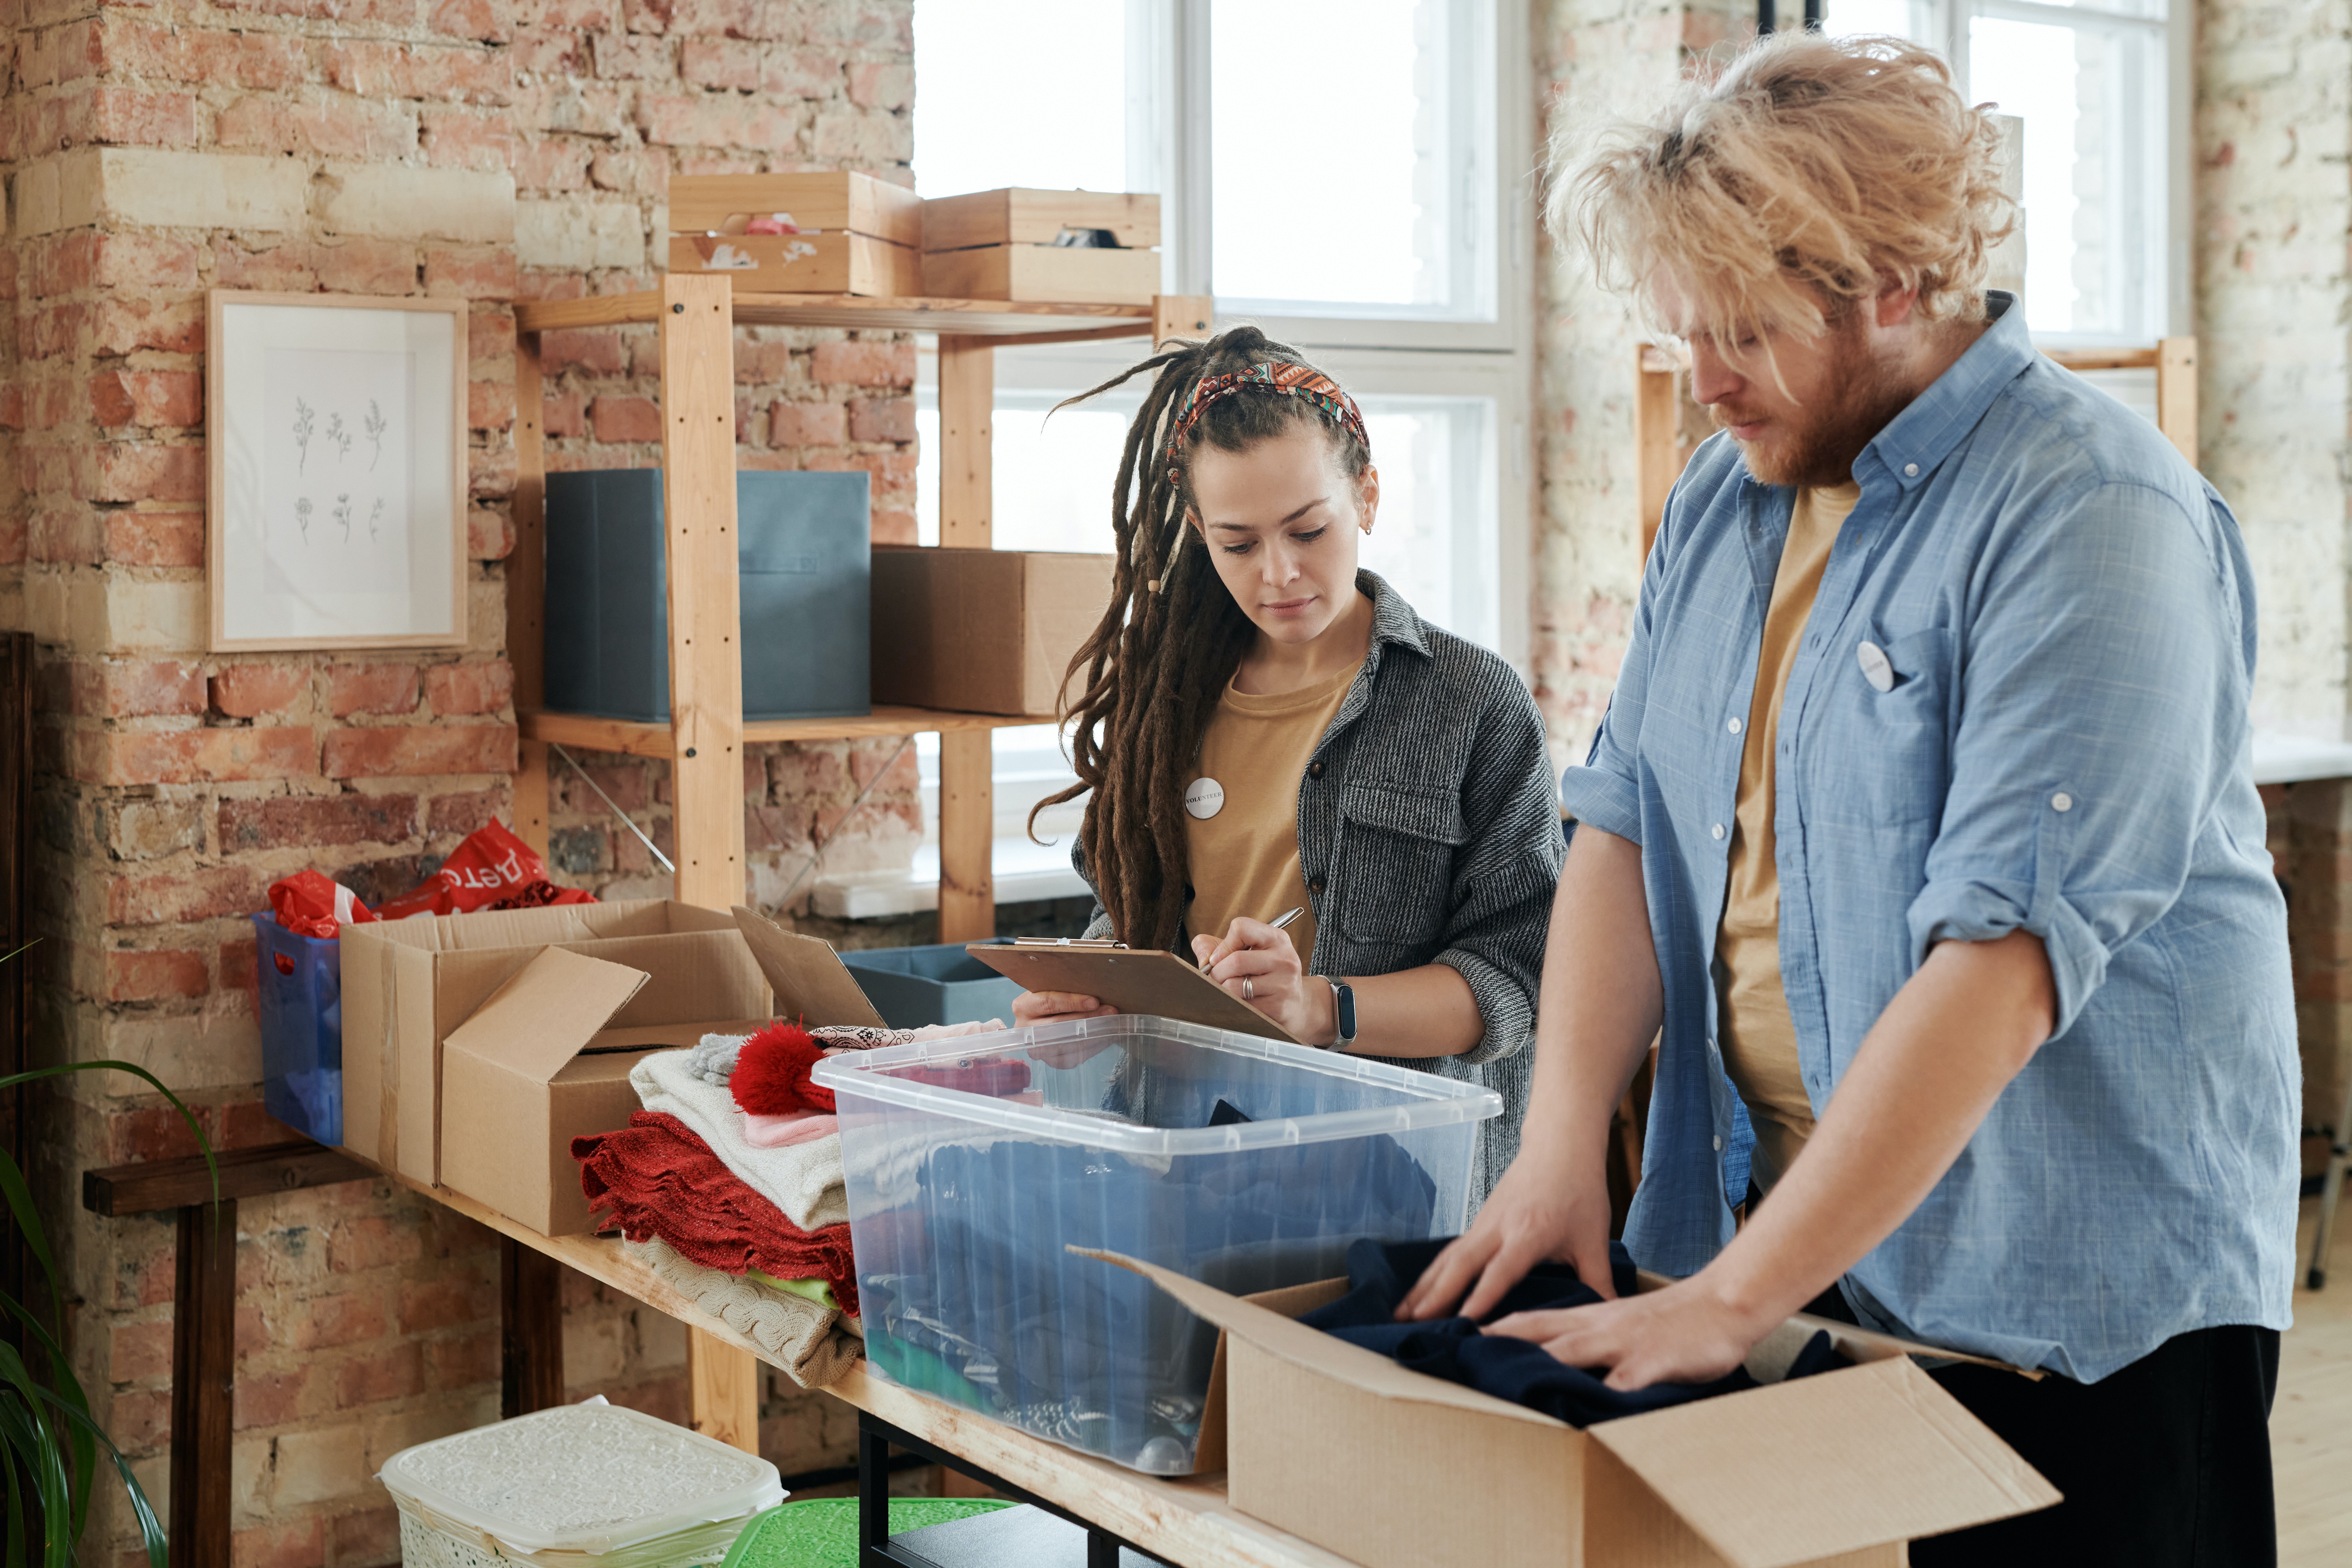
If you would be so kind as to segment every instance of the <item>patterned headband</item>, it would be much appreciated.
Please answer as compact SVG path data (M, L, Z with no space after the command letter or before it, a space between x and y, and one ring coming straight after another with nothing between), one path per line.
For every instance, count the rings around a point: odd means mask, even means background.
M1244 390L1263 390L1297 397L1309 403L1370 452L1369 438L1357 405L1334 381L1308 365L1268 361L1252 364L1245 369L1203 379L1195 384L1175 419L1166 455L1171 483L1177 481L1182 447L1190 433L1211 404Z

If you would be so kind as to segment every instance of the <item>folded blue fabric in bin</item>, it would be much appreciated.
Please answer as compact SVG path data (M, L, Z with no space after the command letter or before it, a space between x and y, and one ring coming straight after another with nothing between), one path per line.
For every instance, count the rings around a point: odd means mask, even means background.
M1127 1463L1155 1438L1172 1438L1187 1454L1197 1433L1216 1332L1138 1276L1066 1252L1066 1243L1150 1258L1239 1295L1336 1274L1349 1237L1426 1236L1437 1196L1433 1180L1394 1139L1380 1136L1189 1156L1156 1163L1083 1146L1009 1140L939 1147L925 1158L918 1179L929 1194L922 1236L897 1236L889 1248L899 1271L860 1275L869 1347L892 1338L931 1357L981 1394L990 1414Z
M1394 1321L1395 1309L1448 1241L1443 1239L1403 1243L1356 1242L1347 1252L1350 1292L1298 1321L1392 1359L1408 1369L1465 1385L1581 1426L1759 1386L1744 1368L1706 1384L1660 1384L1632 1392L1612 1389L1605 1382L1606 1369L1590 1371L1563 1364L1534 1342L1482 1333L1479 1321L1463 1317L1408 1323ZM1486 1321L1517 1313L1591 1305L1603 1300L1566 1264L1540 1264L1509 1290ZM1826 1332L1818 1332L1808 1342L1784 1376L1801 1377L1846 1364ZM1637 1289L1634 1266L1622 1243L1611 1244L1612 1283L1621 1299Z

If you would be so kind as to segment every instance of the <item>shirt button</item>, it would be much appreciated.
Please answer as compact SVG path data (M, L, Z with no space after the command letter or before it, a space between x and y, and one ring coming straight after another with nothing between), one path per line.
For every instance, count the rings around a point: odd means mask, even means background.
M1906 477L1916 478L1920 470L1916 462L1906 464L1904 470Z
M1720 823L1713 824L1710 831L1713 837L1717 840L1723 839L1726 836L1726 826Z
M1727 727L1729 733L1736 734L1739 733L1743 728L1743 721L1738 717L1732 717L1727 721Z
M1723 1139L1719 1136L1715 1136L1712 1141L1714 1150L1718 1152L1722 1150L1724 1145Z
M2051 799L2051 805L2053 810L2062 813L2070 812L2074 803L2070 794L2063 792L2060 792L2053 795Z
M1319 779L1324 770L1323 761L1318 760L1310 763L1307 771L1309 777Z
M1311 880L1308 884L1310 893L1318 896L1324 893L1326 886L1324 879L1318 877Z

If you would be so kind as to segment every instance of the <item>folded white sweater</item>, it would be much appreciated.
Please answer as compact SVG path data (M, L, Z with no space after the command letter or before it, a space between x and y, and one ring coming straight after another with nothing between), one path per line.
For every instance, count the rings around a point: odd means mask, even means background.
M630 1079L646 1110L677 1116L738 1178L773 1204L792 1224L807 1232L848 1220L839 1134L772 1149L754 1148L744 1139L742 1113L726 1085L715 1085L695 1076L690 1066L691 1049L656 1053L638 1061Z

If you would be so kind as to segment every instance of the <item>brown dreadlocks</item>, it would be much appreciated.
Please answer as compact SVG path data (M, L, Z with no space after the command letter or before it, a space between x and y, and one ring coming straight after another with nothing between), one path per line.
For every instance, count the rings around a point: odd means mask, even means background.
M1268 362L1306 365L1297 352L1243 325L1204 342L1172 340L1160 353L1075 399L1079 403L1150 372L1152 384L1127 436L1112 499L1117 562L1112 598L1101 622L1070 664L1060 719L1078 721L1071 737L1077 784L1039 803L1035 812L1091 792L1079 835L1083 856L1118 939L1137 947L1173 948L1184 925L1189 867L1182 793L1206 723L1255 635L1254 624L1220 581L1205 545L1190 542L1189 456L1203 443L1237 454L1306 423L1328 428L1343 472L1360 482L1370 460L1363 443L1316 403L1248 387L1209 405L1186 436L1182 460L1171 464L1165 448L1185 396L1202 380Z

